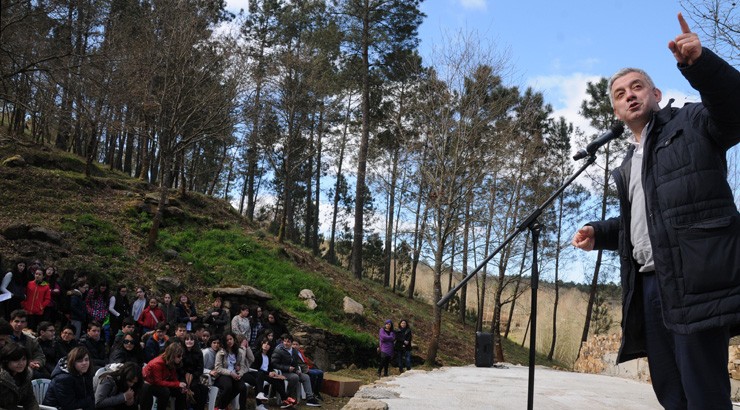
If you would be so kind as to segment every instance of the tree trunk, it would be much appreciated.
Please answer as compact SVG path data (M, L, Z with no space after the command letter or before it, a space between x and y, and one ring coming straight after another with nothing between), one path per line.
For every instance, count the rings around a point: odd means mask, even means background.
M422 242L422 234L426 227L427 209L426 206L422 214L421 209L423 190L423 186L419 186L419 190L417 202L415 227L414 234L413 256L407 297L411 300L414 296L417 269L420 257Z
M390 176L391 182L389 193L389 200L387 214L388 215L386 228L383 271L384 269L383 282L384 287L390 287L391 249L393 232L395 199L396 182L398 175L398 165L400 148L396 148L393 152L391 174Z
M329 245L329 249L327 253L327 259L329 263L336 264L337 262L335 247L336 228L338 215L338 206L340 198L340 187L345 147L348 134L349 121L351 110L352 93L348 97L347 107L344 124L344 127L341 139L339 156L337 162L337 179L335 185L333 203L332 221Z
M435 253L434 275L433 294L433 315L432 332L427 352L427 358L425 363L430 366L435 364L441 335L441 330L442 308L438 306L436 302L440 300L442 296L441 287L441 278L443 267L444 238L441 233L442 231L440 228L437 236L439 239Z
M366 166L369 142L369 110L370 112L369 89L370 85L369 78L369 50L370 32L369 0L364 0L362 40L362 66L361 70L362 82L362 131L358 156L357 178L356 186L354 226L351 267L356 279L361 279L363 274L362 259L362 251L364 239L364 231L363 227L364 219L365 182Z
M556 235L556 250L555 259L554 282L555 297L553 306L552 329L552 339L549 353L548 354L548 360L553 360L557 337L557 315L559 300L559 265L561 252L560 247L562 232L562 224L564 208L564 199L561 194L558 199L558 219Z
M505 331L504 338L508 338L510 330L513 317L514 310L516 306L516 302L519 296L519 290L525 267L526 256L528 251L529 235L526 235L524 248L520 265L519 273L515 282L515 286L512 299L511 304L509 311L508 319Z
M316 159L316 167L315 182L316 186L315 190L314 209L313 234L311 246L312 252L314 256L318 256L320 252L319 243L320 206L320 194L322 170L322 143L324 128L324 116L325 106L322 102L321 107L317 134Z
M462 277L466 278L468 274L468 241L470 230L471 217L470 212L473 197L470 193L468 196L467 194L464 214L463 239L462 262ZM467 292L467 284L460 289L460 323L465 324L466 320Z
M162 179L160 186L160 190L159 201L155 215L153 219L151 227L148 234L147 249L152 250L156 249L156 245L160 226L164 216L164 212L168 204L169 185L172 177L171 176L171 158L172 154L163 150L160 153L162 161Z

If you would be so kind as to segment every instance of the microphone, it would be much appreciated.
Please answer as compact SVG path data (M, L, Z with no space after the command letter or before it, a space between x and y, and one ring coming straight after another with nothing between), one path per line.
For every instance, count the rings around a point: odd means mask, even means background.
M579 160L595 153L600 147L621 136L624 131L624 125L621 121L617 121L612 125L611 129L588 144L586 148L578 151L573 157L574 160Z

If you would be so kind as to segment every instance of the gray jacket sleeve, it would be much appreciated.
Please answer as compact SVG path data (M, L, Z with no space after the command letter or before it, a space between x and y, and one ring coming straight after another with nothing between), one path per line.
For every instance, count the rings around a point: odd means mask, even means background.
M110 377L104 377L99 383L95 393L95 408L104 408L113 407L125 403L124 393L119 393L118 394L114 379Z

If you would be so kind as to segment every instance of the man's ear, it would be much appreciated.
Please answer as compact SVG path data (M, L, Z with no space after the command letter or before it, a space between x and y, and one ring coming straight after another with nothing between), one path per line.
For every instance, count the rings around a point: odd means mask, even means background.
M660 102L662 99L662 91L656 87L653 90L654 95L657 102Z

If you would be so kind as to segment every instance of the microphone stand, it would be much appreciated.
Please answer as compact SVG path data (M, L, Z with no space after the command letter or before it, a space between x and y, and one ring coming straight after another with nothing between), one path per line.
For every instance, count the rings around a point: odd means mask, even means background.
M541 225L537 220L544 210L582 173L597 160L594 152L587 157L586 162L547 199L523 220L511 234L505 238L503 242L470 273L459 283L437 302L437 307L442 307L471 279L497 254L508 244L524 230L529 229L532 235L533 252L531 274L531 325L529 359L528 400L527 410L533 410L534 372L536 345L537 306L537 292L539 284L539 275L537 258L539 237Z

